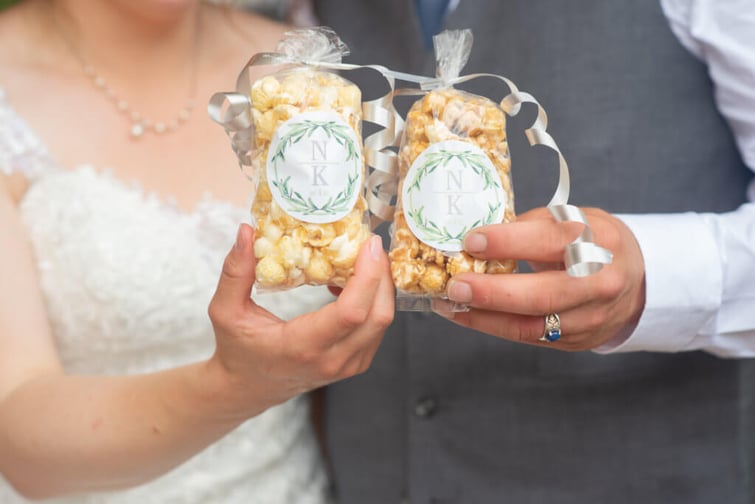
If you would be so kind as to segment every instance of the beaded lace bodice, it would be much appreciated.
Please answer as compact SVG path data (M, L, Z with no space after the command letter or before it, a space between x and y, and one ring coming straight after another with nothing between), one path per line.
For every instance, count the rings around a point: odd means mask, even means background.
M36 256L44 297L58 348L67 372L93 374L139 373L162 369L206 358L213 350L213 335L206 308L215 288L224 257L233 242L238 223L247 219L247 211L206 196L190 214L86 164L70 171L57 167L38 138L12 109L0 89L0 170L21 170L31 183L18 208ZM313 503L325 502L326 479L309 421L307 399L300 396L253 419L167 475L145 485L125 492L63 499L58 502L95 503ZM302 288L291 292L254 295L257 302L285 319L315 308L331 298L324 288ZM0 503L23 502L0 478Z

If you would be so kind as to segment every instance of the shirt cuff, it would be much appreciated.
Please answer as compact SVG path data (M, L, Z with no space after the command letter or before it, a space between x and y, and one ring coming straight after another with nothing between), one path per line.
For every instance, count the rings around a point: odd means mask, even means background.
M597 353L614 353L636 351L674 352L694 349L696 336L700 330L716 313L722 301L722 277L718 247L710 228L699 214L693 213L677 214L617 215L634 233L645 261L646 300L643 312L636 328L625 340L609 342L593 350Z

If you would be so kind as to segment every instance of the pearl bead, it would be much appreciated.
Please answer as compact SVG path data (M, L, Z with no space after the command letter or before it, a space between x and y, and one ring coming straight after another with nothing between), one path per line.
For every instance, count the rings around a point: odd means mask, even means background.
M137 123L133 124L130 131L131 135L133 138L137 138L141 137L145 130L143 125L140 123Z

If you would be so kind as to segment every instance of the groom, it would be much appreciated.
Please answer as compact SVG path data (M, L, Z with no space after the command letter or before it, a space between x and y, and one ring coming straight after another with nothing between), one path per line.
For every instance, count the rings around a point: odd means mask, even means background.
M371 369L363 376L329 387L326 398L327 448L333 464L335 492L341 503L586 503L743 504L755 498L747 492L753 473L752 365L744 361L724 360L701 352L598 355L592 352L568 353L512 343L459 327L432 314L401 313L387 334ZM627 2L535 0L461 0L455 8L444 0L318 1L314 4L321 24L332 26L352 49L352 62L384 64L401 71L433 75L436 68L427 41L440 27L473 29L476 42L464 73L489 72L504 75L535 96L548 111L551 131L572 168L572 203L624 213L729 211L743 202L750 173L737 152L731 134L716 108L706 68L683 48L673 34L658 1ZM533 122L524 112L508 122L518 211L545 205L555 184L553 161L527 145L521 132ZM475 91L499 100L507 91L488 81Z

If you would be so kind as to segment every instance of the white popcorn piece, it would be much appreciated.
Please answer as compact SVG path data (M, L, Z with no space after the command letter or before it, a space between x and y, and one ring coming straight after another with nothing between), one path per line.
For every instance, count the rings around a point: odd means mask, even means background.
M305 273L310 280L320 283L327 283L333 277L334 267L321 252L315 252L305 269Z
M276 285L285 281L287 276L285 268L271 256L266 256L259 260L256 266L256 280L264 285Z
M262 258L272 254L275 247L275 243L263 235L255 240L254 247L254 253L256 258Z
M304 224L301 226L305 233L304 242L308 243L314 247L325 247L329 245L337 235L334 227L332 224Z

